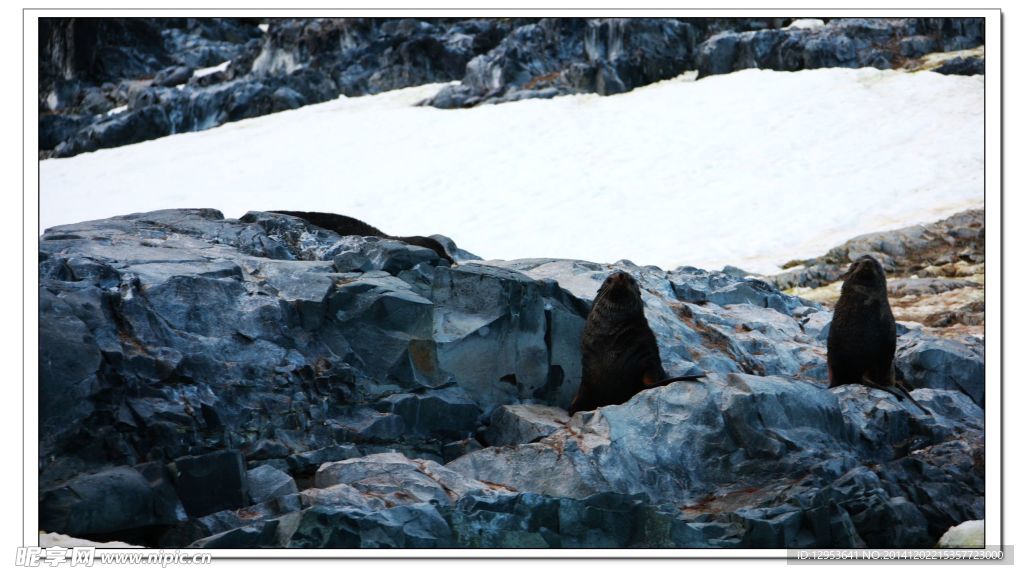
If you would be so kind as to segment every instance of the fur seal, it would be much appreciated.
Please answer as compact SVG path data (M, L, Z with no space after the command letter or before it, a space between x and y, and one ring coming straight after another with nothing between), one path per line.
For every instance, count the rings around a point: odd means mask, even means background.
M438 256L451 264L455 264L453 259L439 242L433 238L421 236L390 236L377 228L357 219L342 215L330 213L276 210L271 210L270 213L281 214L300 218L315 226L330 230L343 236L353 235L377 237L401 241L408 244L428 248L435 252Z
M865 255L852 263L844 276L840 296L836 304L827 341L827 360L829 376L829 387L858 383L892 393L899 401L904 399L895 389L901 390L910 401L926 413L931 413L912 397L906 387L896 380L893 362L897 342L896 325L888 300L886 279L884 269L875 258Z
M603 406L623 403L642 390L660 386L676 381L696 379L701 376L687 376L668 378L662 366L656 338L645 317L643 303L637 282L629 273L618 271L608 276L599 289L587 318L582 337L582 383L569 409L570 416L578 411L588 411Z

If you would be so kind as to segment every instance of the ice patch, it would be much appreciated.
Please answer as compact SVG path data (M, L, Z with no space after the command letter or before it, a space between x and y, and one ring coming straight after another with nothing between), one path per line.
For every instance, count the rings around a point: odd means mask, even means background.
M965 522L950 528L940 539L937 546L940 548L979 548L984 547L984 520L975 520Z
M788 26L785 28L789 29L793 29L816 30L822 28L825 24L823 20L817 19L799 19L794 21Z
M226 71L231 61L229 60L221 63L215 66L211 67L203 68L195 70L192 77L195 78L203 77L214 73Z
M439 84L329 102L142 143L40 162L40 228L162 208L211 207L235 219L249 210L286 209L336 212L358 218L395 235L443 234L485 259L560 257L610 263L622 259L669 268L687 264L717 270L728 263L753 272L772 273L785 261L814 257L857 235L938 220L960 210L983 206L983 78L867 69L823 69L795 72L749 70L692 81L680 77L614 96L576 95L450 111L415 105L444 87ZM147 182L147 193L137 193L139 181Z

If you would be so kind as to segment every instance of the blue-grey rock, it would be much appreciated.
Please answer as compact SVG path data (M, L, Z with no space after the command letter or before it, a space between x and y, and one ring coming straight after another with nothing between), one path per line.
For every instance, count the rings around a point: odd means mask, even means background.
M290 494L297 493L297 489L294 479L289 475L270 465L262 465L248 471L247 478L250 496L252 503L257 504Z
M188 546L193 548L216 549L282 548L287 546L292 535L298 527L301 520L301 513L297 511L279 517L223 531L195 541Z
M576 18L547 18L516 28L492 50L469 61L460 85L444 89L428 103L437 107L454 108L486 103L510 102L528 98L547 98L566 93L592 92L608 95L625 92L642 85L676 76L691 66L693 52L699 32L693 24L667 19L623 18L580 19Z
M983 18L835 18L820 26L781 27L786 18L387 18L276 18L265 34L250 18L49 18L40 30L39 110L40 144L44 154L61 157L197 130L346 96L374 94L405 87L454 81L426 103L441 108L458 108L580 93L618 94L695 69L703 76L753 68L791 71L834 66L891 68L926 51L962 50L984 44ZM967 74L984 73L984 58L955 58L936 70L940 73ZM108 116L107 111L127 104L128 110ZM195 75L193 71L212 67L224 68Z
M398 415L382 413L369 408L358 408L344 415L339 414L332 421L330 425L334 431L336 442L349 442L354 441L371 442L394 441L400 439L406 431L404 420Z
M153 80L152 84L156 86L171 87L186 83L193 74L194 70L186 66L176 66L164 69L157 73Z
M904 59L917 57L929 51L959 50L984 44L984 20L979 18L958 18L945 22L929 18L836 18L821 26L745 31L723 31L697 45L695 59L700 78L750 68L790 71L830 67L869 67L891 69Z
M515 445L534 442L550 435L568 424L569 416L563 409L542 405L533 405L523 404L502 406L493 412L490 419L490 424L484 434L487 443L492 446Z
M282 86L273 92L272 99L274 111L290 110L304 106L307 102L304 96L297 91L287 86Z
M985 385L984 344L979 340L971 338L963 342L916 333L913 337L905 337L900 340L894 361L894 365L911 388L949 389L963 392L982 408L985 404Z
M253 546L265 546L282 547L284 543L243 544L241 540L233 539L237 536L248 536L261 531L268 522L275 526L274 520L283 519L286 525L294 525L295 513L307 506L299 495L293 493L285 495L243 508L219 511L202 517L194 517L167 530L161 535L158 541L159 546L180 548L188 546L200 546L195 543L202 539L219 540L216 535L242 530L227 536L218 546L229 547L229 541L237 543L240 547ZM203 542L201 545L212 545Z
M378 403L378 408L402 418L408 433L431 437L464 439L477 428L481 413L477 404L460 387L449 387L444 389L430 390L419 394L405 393L386 397Z
M425 503L419 503L369 512L350 507L312 507L302 512L300 521L288 540L287 548L448 548L452 543L450 527L435 507Z
M952 373L964 382L983 379L983 342L974 339L944 340L912 328L901 333L896 365L930 415L886 393L855 384L828 390L825 345L830 312L755 280L683 267L670 272L625 261L607 264L547 259L463 263L453 267L421 261L410 267L340 272L337 257L375 243L344 238L287 216L258 211L231 221L214 210L192 209L143 213L53 228L40 237L40 331L57 351L41 352L40 486L43 515L68 523L69 509L92 505L65 489L79 481L102 504L115 489L97 475L120 468L129 511L104 519L106 532L152 546L425 546L826 547L888 544L931 545L952 525L984 517L984 407L970 388L934 379ZM591 300L602 280L616 268L635 276L668 374L704 374L704 378L644 391L626 403L568 417L563 411L580 384L580 337ZM71 525L71 535L90 535L91 525ZM124 519L144 506L143 520Z

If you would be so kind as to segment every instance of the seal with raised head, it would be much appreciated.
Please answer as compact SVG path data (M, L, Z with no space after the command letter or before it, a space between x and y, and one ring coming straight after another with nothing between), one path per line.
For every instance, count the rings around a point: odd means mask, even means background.
M270 210L271 213L281 214L300 218L315 226L330 230L343 236L348 236L352 235L377 237L401 241L405 243L430 249L435 252L438 256L451 264L455 263L453 259L439 242L433 238L421 236L393 236L386 234L379 229L355 218L331 213L276 210Z
M899 388L911 402L925 412L931 413L916 401L902 384L896 380L893 362L897 340L895 320L888 301L886 277L882 265L873 257L866 255L852 263L843 278L841 293L835 307L827 341L827 359L830 387L857 383L889 392L902 402L903 397L895 391Z
M582 337L582 383L569 409L570 415L578 411L588 411L603 406L623 403L641 391L676 381L696 379L701 376L668 377L662 366L656 338L644 315L644 306L637 281L628 273L619 270L608 277L599 289L587 318Z

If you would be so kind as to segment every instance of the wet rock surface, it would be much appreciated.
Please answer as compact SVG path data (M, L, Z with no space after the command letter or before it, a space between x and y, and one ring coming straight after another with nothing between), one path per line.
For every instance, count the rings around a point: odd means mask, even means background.
M62 157L198 130L347 96L359 96L430 83L454 82L424 104L446 109L581 93L616 94L697 69L701 77L754 67L787 71L827 67L902 68L954 74L984 73L984 25L979 18L913 18L798 20L787 18L284 18L44 18L40 20L39 144L41 158Z
M929 415L883 392L857 385L826 389L825 340L830 313L824 305L781 293L766 281L687 267L666 271L625 261L608 264L563 260L474 261L452 266L442 259L390 257L410 248L398 241L375 245L394 265L359 271L338 264L376 239L337 235L292 217L257 211L233 221L212 210L166 210L52 228L40 238L40 528L74 536L166 547L820 547L859 546L932 547L951 526L984 518L984 342L944 339L914 326L901 330L896 365ZM668 374L705 373L705 377L642 392L626 403L568 416L564 411L580 383L580 338L587 311L601 281L615 268L636 276Z

